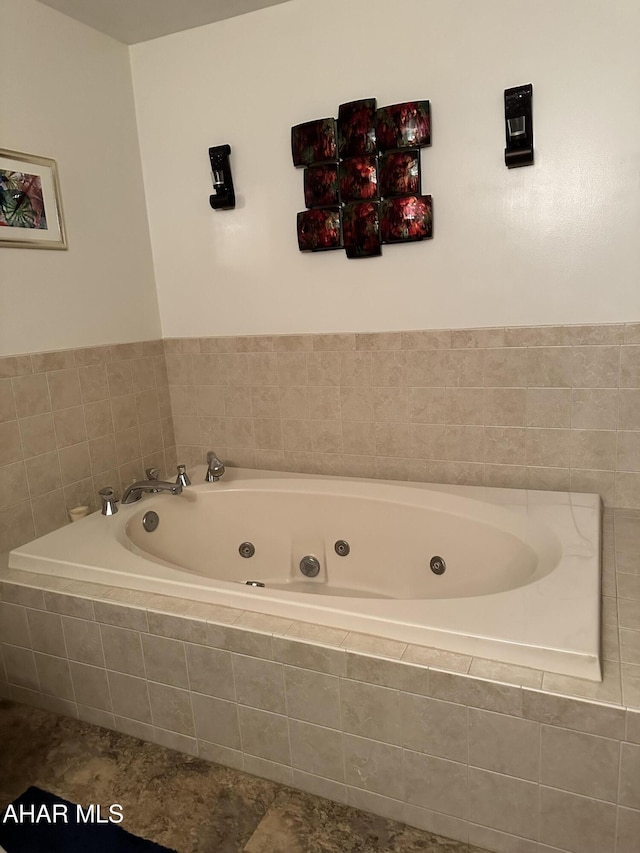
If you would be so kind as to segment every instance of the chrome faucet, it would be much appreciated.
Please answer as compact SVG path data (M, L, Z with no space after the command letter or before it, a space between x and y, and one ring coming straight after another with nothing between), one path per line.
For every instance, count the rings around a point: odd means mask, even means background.
M101 511L104 516L112 516L118 512L117 501L113 487L105 487L99 490L99 495L102 501L102 507Z
M172 483L152 477L147 480L135 482L126 488L122 497L122 504L130 504L140 499L143 493L169 492L170 494L177 495L181 494L183 486L179 483Z
M177 467L178 474L176 482L180 484L184 487L191 486L191 481L186 471L186 466L183 464L179 464Z
M207 454L207 464L208 466L205 478L205 482L215 482L219 480L221 476L223 476L225 472L225 467L221 460L216 455L214 452L210 451Z

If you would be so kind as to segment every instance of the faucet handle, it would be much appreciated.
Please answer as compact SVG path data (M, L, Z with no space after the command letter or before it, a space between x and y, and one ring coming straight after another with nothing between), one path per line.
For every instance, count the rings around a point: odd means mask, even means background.
M176 484L180 484L184 487L191 485L191 481L186 471L186 466L183 464L179 464L177 467L178 475L176 480Z
M153 467L145 469L145 475L148 480L158 480L160 475L160 468Z
M118 512L118 508L117 506L118 500L112 487L108 486L99 490L99 495L102 500L102 507L101 511L104 516L112 516Z

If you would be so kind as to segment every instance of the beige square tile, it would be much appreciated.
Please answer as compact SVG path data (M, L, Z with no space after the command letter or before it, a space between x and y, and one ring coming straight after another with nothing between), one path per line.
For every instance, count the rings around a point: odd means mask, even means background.
M249 423L242 439L235 426L239 419L233 419L234 423L229 422L227 429L233 431L233 441L228 431L229 443L239 447L253 447L264 450L283 450L283 444L282 423L280 419L274 418L254 418L253 422L254 440L251 440Z
M383 419L378 417L378 407L390 414L392 420L403 420L395 415L402 414L403 399L402 392L407 389L373 389L368 386L343 386L340 390L340 408L342 421L374 421L374 406L377 419ZM395 391L400 392L395 398L389 391ZM404 409L406 415L406 394L405 392Z
M355 350L355 334L351 333L331 333L329 334L316 334L312 335L312 347L314 351L332 351Z
M20 438L19 421L11 421L0 424L0 465L8 465L23 460L23 446Z
M86 665L82 663L71 661L69 665L76 701L88 707L109 711L112 710L110 687L105 670L100 667Z
M402 344L402 333L398 332L377 332L373 333L360 333L356 334L356 350L371 350L375 351L390 350L397 350L401 348Z
M51 411L51 403L46 374L20 375L12 380L13 391L18 417L23 418Z
M79 406L58 411L54 413L53 418L57 447L61 448L77 444L87 439L83 407Z
M119 465L121 466L125 464L141 457L142 453L138 428L136 427L115 433L116 450Z
M376 451L376 436L375 425L371 422L346 421L342 423L342 435L343 449L346 454L365 455L373 456Z
M185 649L190 689L195 692L229 700L235 700L235 690L232 663L232 654L227 651L210 648L186 642Z
M615 346L572 347L573 375L573 383L575 388L617 388L619 383L620 367L620 347Z
M601 800L616 802L620 759L620 749L618 740L602 738L594 735L543 725L541 732L541 763L540 780L542 784Z
M527 390L523 388L484 388L484 423L488 426L525 426L527 422Z
M619 804L636 809L640 809L640 745L628 743L621 743L620 791Z
M618 431L617 436L616 470L630 472L640 472L640 431Z
M371 361L371 354L368 352L358 351L348 352L340 352L340 384L343 386L368 386L372 384Z
M105 665L101 634L99 625L95 622L63 615L62 620L65 641L69 659L79 662L101 667ZM64 598L68 596L58 596Z
M494 386L509 387L524 387L527 370L527 350L523 348L500 347L498 348L489 348L485 351L484 360L484 385L488 387Z
M467 818L468 806L467 765L411 751L405 749L404 754L405 786L405 799L407 803L461 818Z
M405 350L446 349L451 348L452 330L416 330L401 332L401 348Z
M445 352L445 377L447 386L462 387L483 386L483 381L484 352L473 349L453 349Z
M618 472L615 477L615 506L633 508L640 508L640 475L636 473Z
M57 452L52 452L27 459L25 463L30 493L32 498L60 488L62 484L62 480L58 456Z
M603 853L604 850L615 850L616 816L616 805L541 786L540 791L540 842L555 848L577 851L581 853Z
M111 403L112 417L114 430L120 431L138 426L138 420L136 406L136 397L135 393L112 398Z
M89 439L101 437L114 432L114 428L112 416L110 400L107 399L94 403L87 404L83 407L84 411L84 416L88 440Z
M484 423L484 389L478 388L451 387L446 389L445 404L445 411L446 423L461 425L480 425Z
M38 675L35 662L34 653L29 649L21 648L12 645L4 644L2 648L7 678L10 684L35 690L40 690Z
M297 720L289 720L289 726L291 749L291 761L294 768L325 778L340 782L344 782L344 773L343 736L341 732Z
M317 453L343 453L342 433L341 422L337 420L311 420L310 427L312 450Z
M284 669L287 713L290 717L334 729L339 729L341 724L340 711L339 682L337 677L295 667L286 666Z
M535 783L480 769L469 767L469 820L474 823L533 840L538 839L538 787Z
M81 399L84 404L95 403L109 398L109 384L107 370L107 365L104 363L78 367L78 377Z
M515 465L524 464L526 456L526 438L527 432L524 428L512 427L485 427L485 436L484 458L486 462L494 464L504 464Z
M578 389L573 390L571 417L571 424L574 429L605 430L611 430L616 429L618 420L618 390L614 388L606 389Z
M447 352L443 350L417 350L406 352L406 385L410 387L425 387L429 388L444 387L447 383Z
M237 707L235 703L194 693L192 697L192 701L195 729L197 737L216 745L235 750L241 749L240 731Z
M0 548L4 551L9 551L35 538L35 530L31 504L26 501L0 511Z
M32 510L36 536L41 536L63 526L68 520L64 495L63 490L55 490L45 494L32 498Z
M66 370L58 370L48 373L47 377L51 402L51 406L54 411L80 405L82 400L78 375L78 371L76 367Z
M591 345L619 344L624 341L624 324L598 324L596 325L577 325L565 326L562 328L563 334L563 342L572 346Z
M243 752L250 755L287 765L291 764L288 721L286 717L268 712L239 705L238 711Z
M340 388L335 386L317 386L308 388L309 417L314 420L332 420L341 418L341 409Z
M22 418L19 422L21 439L25 458L46 453L56 449L56 437L53 416L49 413Z
M527 426L546 428L567 428L571 427L572 407L572 390L563 388L528 388L527 393Z
M106 665L108 669L141 677L145 677L145 669L141 644L141 636L139 632L102 624L100 630Z
M404 799L403 770L403 752L401 748L346 734L343 738L345 768L345 777L348 785L399 800Z
M237 701L241 704L284 715L286 709L285 700L283 666L279 663L236 654L232 657Z
M19 503L28 499L29 495L26 470L23 462L17 462L12 464L6 465L0 468L0 510Z
M92 472L89 453L89 447L87 442L80 443L60 449L59 454L59 459L63 485L67 485L90 477Z
M484 428L479 426L464 426L448 425L446 431L446 459L458 462L484 462Z
M146 631L150 630L155 633L159 633L150 628L152 614L149 614L149 626L147 622L147 613L143 610L133 606L129 607L107 601L94 601L94 608L96 620L107 625L112 625L116 627L127 628L137 631Z
M636 388L640 387L640 346L621 346L620 376L620 387L632 387Z
M39 652L34 652L34 656L41 692L59 699L74 700L74 690L72 684L69 663L66 659Z
M246 353L223 353L218 356L219 381L222 385L250 385L250 380L248 362Z
M109 689L113 707L113 711L116 715L139 721L143 723L151 723L152 719L146 680L119 673L107 671ZM81 664L73 664L78 668ZM90 704L86 702L82 704Z
M444 424L446 420L446 388L409 387L408 392L408 421L435 424Z
M405 748L435 756L465 763L468 755L467 710L464 706L403 692L401 698L402 734L402 744Z
M526 465L531 466L550 468L568 468L570 463L571 434L570 430L536 428L527 430L526 445Z
M195 736L194 718L191 703L191 694L187 691L149 681L148 688L153 724L167 730L190 736Z
M612 430L608 431L600 430L580 430L572 429L571 434L571 464L572 468L606 470L611 470L615 469L616 449L616 432Z
M634 853L637 849L637 843L640 836L640 811L633 810L620 807L618 810L618 821L616 843L616 849L617 853Z
M31 358L29 354L18 356L13 356L0 358L0 378L8 378L33 373Z
M619 392L619 400L618 429L625 430L640 430L640 389L635 389L621 388Z
M242 397L236 398L236 405L233 411L229 411L230 406L225 396L225 410L228 415L252 415L259 418L278 418L281 416L280 403L280 390L278 386L266 386L264 387L254 387L250 389L251 391L250 397L246 394L246 389L242 389Z
M278 378L278 384L282 386L291 387L307 386L307 360L305 352L278 352L277 362Z
M552 347L542 346L527 349L527 383L529 387L572 387L572 349L568 347Z
M385 742L399 745L402 741L402 730L400 708L400 695L398 691L346 679L341 679L340 686L342 721L342 727L345 732Z
M34 650L61 657L67 656L60 615L39 610L28 609L26 611L31 641L31 646Z
M470 708L469 713L469 763L477 767L536 782L538 781L540 744L540 727L538 723L518 718Z
M414 381L419 377L415 374L421 372L413 365L409 368L406 362L411 362L424 353L416 353L406 354L402 351L374 351L371 355L372 384L376 386L393 386L398 387L408 384L425 384L421 381Z
M0 422L15 420L17 417L17 413L15 404L11 379L0 379Z
M280 414L282 418L304 419L309 417L309 404L308 389L305 387L287 386L279 388L279 394Z
M451 347L458 348L504 347L505 343L505 328L495 327L497 328L483 328L455 329L451 330Z

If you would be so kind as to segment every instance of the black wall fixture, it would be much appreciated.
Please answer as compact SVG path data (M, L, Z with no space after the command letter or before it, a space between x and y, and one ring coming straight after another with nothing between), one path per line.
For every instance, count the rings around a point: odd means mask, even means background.
M532 110L532 83L507 89L504 93L506 142L505 155L505 163L508 168L514 168L534 164Z
M209 198L212 209L233 209L235 205L235 195L229 158L231 151L230 145L226 144L209 148L209 156L211 165L213 186L214 193Z

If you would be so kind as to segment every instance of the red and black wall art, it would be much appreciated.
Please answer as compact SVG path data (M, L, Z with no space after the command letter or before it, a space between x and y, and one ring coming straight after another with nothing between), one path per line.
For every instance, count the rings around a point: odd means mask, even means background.
M432 197L421 193L420 149L431 144L430 103L426 100L409 102L378 108L372 97L339 105L338 118L325 118L294 126L291 130L291 145L294 166L304 167L304 194L306 209L297 214L298 245L301 251L318 251L343 248L348 258L380 256L382 244L418 241L432 237Z

